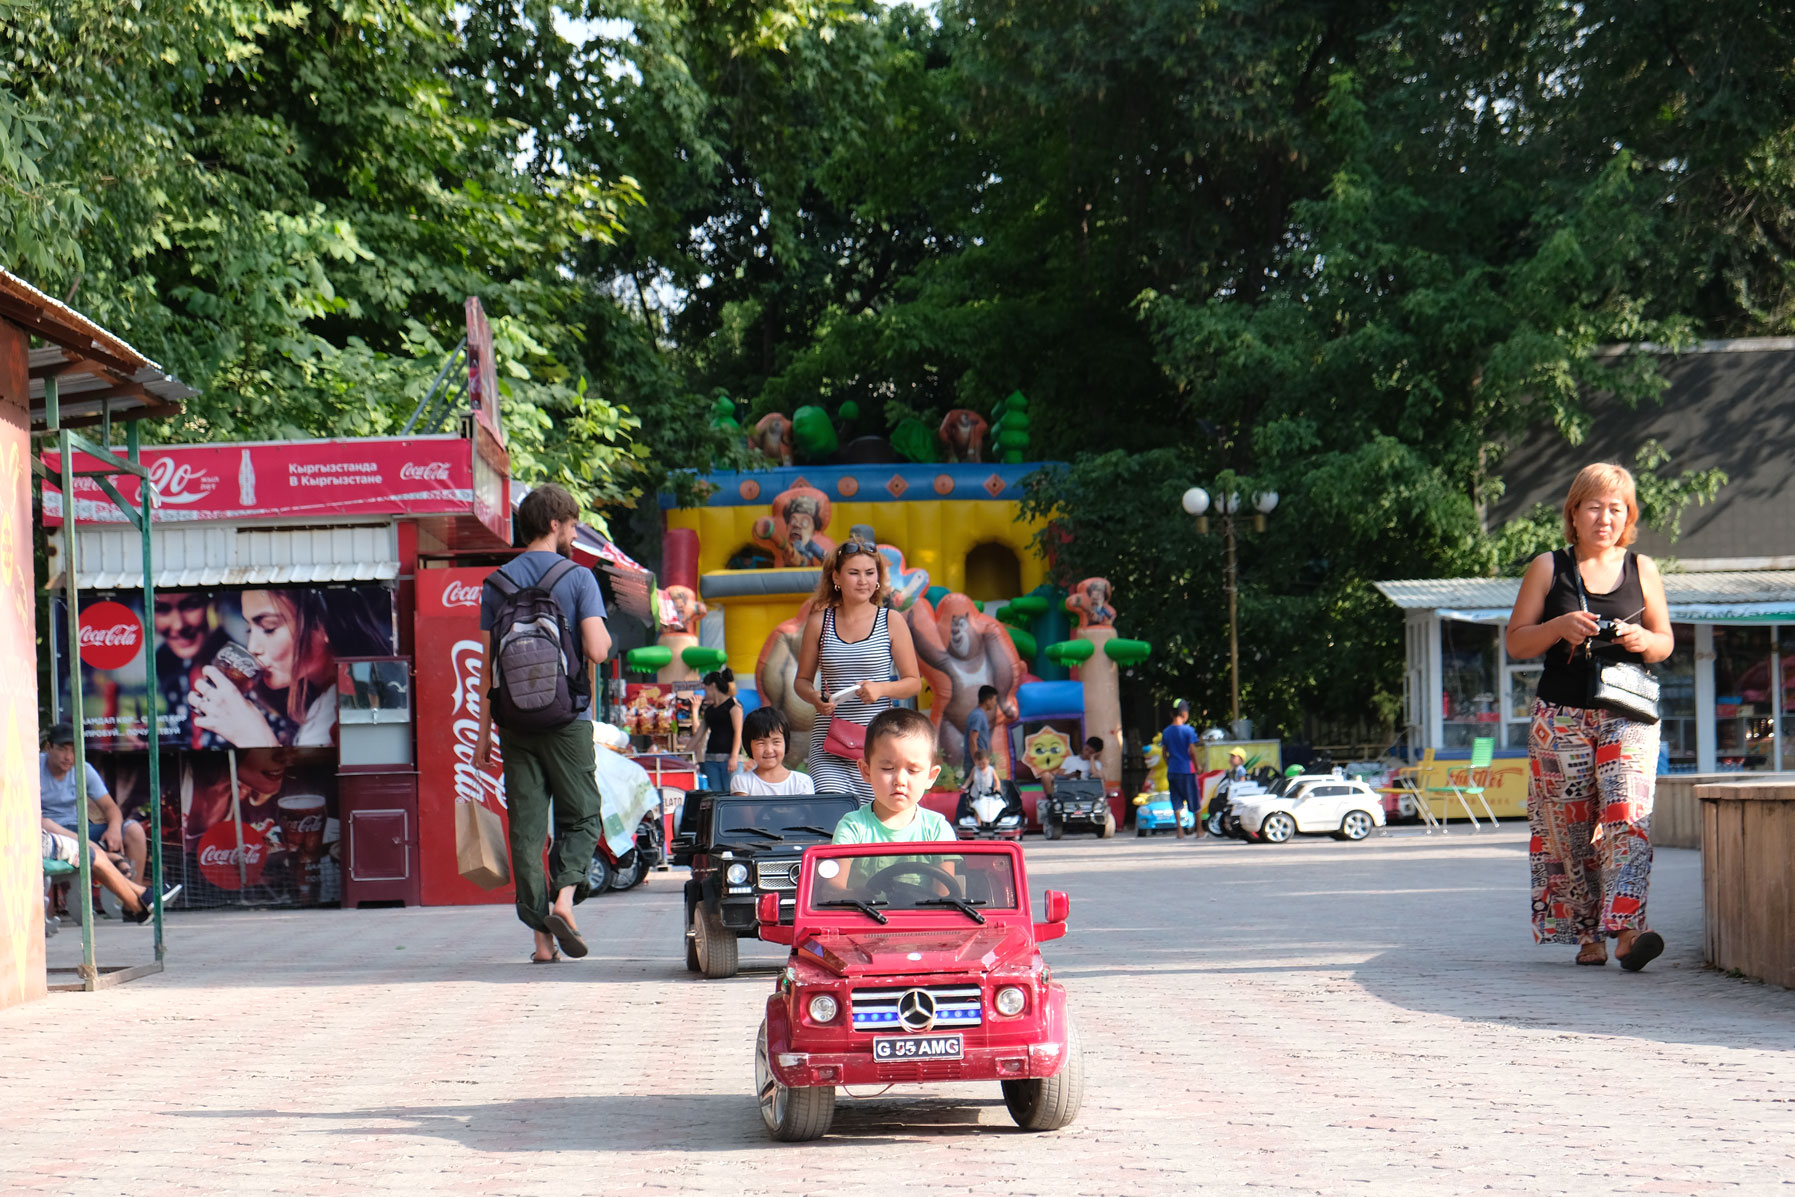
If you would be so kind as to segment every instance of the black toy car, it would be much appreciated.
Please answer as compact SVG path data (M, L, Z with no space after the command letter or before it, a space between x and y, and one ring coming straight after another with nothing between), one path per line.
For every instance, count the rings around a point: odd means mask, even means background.
M782 919L789 915L796 890L799 862L804 846L829 842L838 821L863 803L852 794L756 796L695 792L687 794L670 854L672 864L689 866L692 874L685 886L685 957L687 968L710 979L734 976L738 968L738 938L758 936L757 898L766 892L780 895Z
M1092 830L1101 838L1113 837L1116 827L1116 820L1100 779L1069 778L1057 780L1051 797L1044 794L1038 803L1037 812L1046 839L1058 839L1068 830Z

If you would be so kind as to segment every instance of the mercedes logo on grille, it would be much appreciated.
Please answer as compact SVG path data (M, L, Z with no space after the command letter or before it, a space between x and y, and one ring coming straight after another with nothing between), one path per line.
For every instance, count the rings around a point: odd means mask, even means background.
M924 989L912 989L904 993L898 1002L898 1016L901 1023L908 1031L917 1032L928 1030L934 1023L936 1015L935 999Z
M801 863L795 862L789 866L788 875L791 885L796 886L799 882L801 871Z

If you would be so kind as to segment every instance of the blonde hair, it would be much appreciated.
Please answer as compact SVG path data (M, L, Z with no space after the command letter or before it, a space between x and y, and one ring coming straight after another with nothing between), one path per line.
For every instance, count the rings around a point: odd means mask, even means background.
M1567 543L1574 546L1577 542L1574 514L1578 507L1596 497L1615 494L1623 500L1627 510L1627 522L1617 541L1620 546L1629 546L1636 540L1639 512L1634 479L1628 470L1618 464L1608 463L1595 463L1582 468L1572 483L1563 507L1563 526Z
M876 564L878 575L878 587L871 601L874 607L883 606L891 591L890 580L890 565L884 554L871 544L850 538L835 547L826 558L821 569L817 587L813 595L813 603L816 609L841 606L844 595L835 580L836 573L843 568L850 557L862 554L869 555Z

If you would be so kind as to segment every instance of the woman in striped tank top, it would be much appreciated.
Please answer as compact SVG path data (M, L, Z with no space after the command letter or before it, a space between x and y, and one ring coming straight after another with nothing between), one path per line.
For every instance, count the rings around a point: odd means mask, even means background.
M916 696L922 685L911 633L903 618L892 619L885 602L889 592L888 562L871 544L849 538L826 558L802 640L794 691L817 710L806 766L819 793L854 793L870 801L873 792L854 761L828 753L824 747L831 718L847 719L864 727L896 701Z

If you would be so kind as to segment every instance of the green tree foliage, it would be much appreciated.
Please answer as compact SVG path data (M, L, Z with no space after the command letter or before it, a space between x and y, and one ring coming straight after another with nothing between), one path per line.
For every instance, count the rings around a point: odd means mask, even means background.
M24 198L0 224L0 252L204 390L183 419L156 430L175 440L397 433L460 338L463 298L480 295L494 323L508 431L520 477L562 479L595 504L628 498L640 474L635 414L596 395L581 357L583 288L568 284L568 267L584 244L613 240L640 194L633 181L578 168L525 176L511 164L520 129L458 97L452 75L462 44L452 4L385 0L305 4L257 0L139 0L129 3L12 1L0 35L0 120L11 148L0 152L0 186Z

